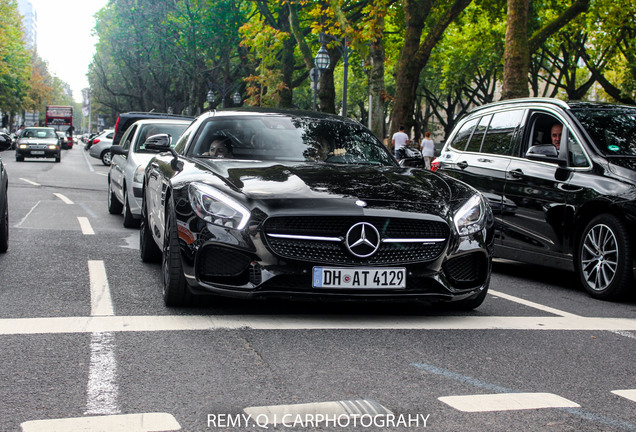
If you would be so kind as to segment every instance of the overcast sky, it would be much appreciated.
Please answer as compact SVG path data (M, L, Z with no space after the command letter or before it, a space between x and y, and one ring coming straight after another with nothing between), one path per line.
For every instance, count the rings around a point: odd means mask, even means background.
M37 47L39 55L48 62L50 72L69 84L73 92L74 99L80 103L82 99L81 90L89 85L86 75L95 50L96 39L91 34L95 24L94 14L107 4L108 0L30 0L36 10L38 19L38 35Z

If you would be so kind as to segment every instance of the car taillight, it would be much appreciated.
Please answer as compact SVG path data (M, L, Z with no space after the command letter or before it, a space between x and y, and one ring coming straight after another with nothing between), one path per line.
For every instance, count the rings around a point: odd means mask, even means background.
M438 159L434 159L431 163L431 171L438 171L439 167L439 163Z
M93 141L93 145L98 143L99 141L100 143L100 139L96 139Z

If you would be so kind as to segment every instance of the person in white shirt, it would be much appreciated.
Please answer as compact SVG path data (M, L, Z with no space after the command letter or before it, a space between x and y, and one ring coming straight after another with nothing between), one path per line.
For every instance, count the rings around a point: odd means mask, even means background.
M404 132L405 128L404 126L400 126L399 131L395 133L392 137L392 143L394 154L397 158L398 150L409 143L409 139L408 135Z
M424 138L422 139L420 148L423 159L424 160L425 168L429 170L431 169L431 163L434 157L434 141L430 137L430 132L426 132Z

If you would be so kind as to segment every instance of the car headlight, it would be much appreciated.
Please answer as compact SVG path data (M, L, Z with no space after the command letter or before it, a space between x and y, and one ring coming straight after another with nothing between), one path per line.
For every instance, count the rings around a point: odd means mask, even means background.
M143 181L145 173L145 168L147 168L143 165L139 165L136 169L133 175L133 183L143 183Z
M466 236L479 231L484 228L487 218L487 213L489 209L481 195L474 195L459 208L454 214L453 219L456 228L460 236Z
M231 198L212 187L208 185L194 182L189 185L189 197L192 208L199 217L207 222L217 225L240 230L244 228L249 220L250 214L249 210Z
M55 150L59 147L57 145L51 144L47 146L49 147L48 148L51 150Z
M26 149L30 147L26 144L20 144L19 147L21 149Z

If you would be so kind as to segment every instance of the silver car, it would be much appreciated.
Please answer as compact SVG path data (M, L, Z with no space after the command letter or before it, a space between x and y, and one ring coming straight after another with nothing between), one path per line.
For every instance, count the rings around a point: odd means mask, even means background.
M120 141L121 145L110 146L111 162L108 179L109 190L108 195L108 209L111 214L121 214L124 210L124 218L123 223L125 227L138 227L141 215L143 177L145 168L148 162L157 153L147 152L144 145L147 137L158 134L168 134L172 139L172 143L176 141L191 122L187 120L148 119L137 121L126 130Z
M93 139L92 144L89 150L90 156L101 160L104 165L109 166L111 163L111 153L110 149L113 141L114 131L113 129L105 129L100 133Z

